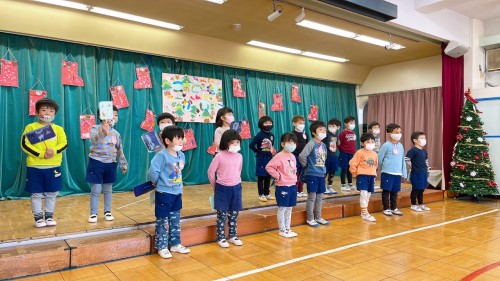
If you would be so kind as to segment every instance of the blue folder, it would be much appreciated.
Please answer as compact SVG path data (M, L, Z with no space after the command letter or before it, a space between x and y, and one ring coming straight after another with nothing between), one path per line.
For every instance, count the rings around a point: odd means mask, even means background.
M150 191L155 189L152 182L150 181L148 181L133 188L135 197L137 197L146 193Z
M56 137L56 135L51 125L48 125L43 127L36 130L31 131L27 133L26 134L26 138L27 137L31 144L35 144Z

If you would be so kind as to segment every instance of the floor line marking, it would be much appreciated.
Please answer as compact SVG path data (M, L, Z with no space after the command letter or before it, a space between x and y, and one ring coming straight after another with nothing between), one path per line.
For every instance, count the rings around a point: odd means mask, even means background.
M481 216L493 213L498 211L498 209L492 210L464 217L457 219L436 224L414 229L409 230L385 236L367 240L324 251L292 259L263 267L240 273L225 277L215 280L216 281L227 281L239 278L258 273L279 267L293 263L309 259L328 254L359 246L388 239L404 235L421 231L438 227L453 223L462 221Z
M144 199L130 203L120 207L116 208L118 210L131 205L147 200L151 199L149 198L144 198Z
M495 268L499 266L500 266L500 262L496 262L496 263L491 264L473 272L460 280L463 281L469 281L474 279L482 274Z

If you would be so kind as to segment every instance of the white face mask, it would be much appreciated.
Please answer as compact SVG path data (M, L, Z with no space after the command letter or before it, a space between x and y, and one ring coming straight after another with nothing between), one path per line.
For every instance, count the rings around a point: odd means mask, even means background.
M419 143L422 147L426 145L426 139L421 139L420 138Z
M170 123L163 123L159 125L160 132L161 131L163 131L163 129L169 126L170 126L174 125Z
M298 124L295 126L297 131L299 132L303 132L305 127L305 124Z
M380 133L380 129L375 129L373 131L372 129L372 133L375 135L378 135Z
M233 116L227 115L229 116L225 116L225 121L230 124L233 122L234 122L234 116Z
M375 144L373 143L369 143L365 145L365 147L366 149L371 151L375 148Z
M319 140L323 140L326 136L326 133L319 133L317 137Z
M177 145L173 147L172 146L172 150L176 151L177 152L181 151L183 147L182 145Z
M41 115L43 116L39 116L39 119L43 122L47 123L51 123L54 119L54 116L48 115Z
M390 134L391 138L396 141L399 141L401 139L402 135L403 134Z
M232 153L236 153L240 151L241 147L239 146L229 146L229 147L228 151Z
M349 124L348 127L349 130L354 130L355 126L355 124Z
M111 120L107 120L107 121L111 128L112 127L116 124L116 121L113 119L109 119Z
M285 144L284 149L289 152L293 152L296 148L296 144Z
M329 132L333 134L335 134L337 130L337 127L328 127Z

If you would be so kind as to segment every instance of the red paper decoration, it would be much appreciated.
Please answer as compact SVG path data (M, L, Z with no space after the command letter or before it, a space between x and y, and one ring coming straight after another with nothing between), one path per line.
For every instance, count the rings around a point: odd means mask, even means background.
M149 68L147 67L137 67L136 69L137 79L134 83L134 89L152 88L152 84L150 76Z
M0 86L3 86L18 87L18 63L16 60L12 60L0 59Z
M460 134L456 136L457 141L458 140L462 140L464 137L464 136Z
M61 76L62 74L62 84L64 85L79 86L84 86L84 82L82 78L78 75L78 63L76 62L71 61L63 60L62 65Z
M141 128L149 132L154 130L156 116L154 112L148 109L146 111L145 119L141 122L140 127Z
M299 86L295 84L293 84L291 90L291 100L295 102L301 103L301 97L299 95Z
M308 115L308 120L313 121L317 121L318 119L318 113L319 107L316 105L311 105L310 108L310 113Z
M182 151L185 151L193 149L197 147L197 144L194 135L193 131L190 127L189 129L184 130L184 134L185 142L183 146Z
M249 139L251 138L250 125L249 121L244 120L241 124L241 130L240 135L242 139Z
M80 135L81 139L90 139L90 131L92 127L96 124L95 115L91 114L81 114L80 117Z
M113 105L114 105L119 109L124 108L129 106L129 103L123 86L121 85L117 85L119 86L111 86L110 88L110 92L112 96Z
M271 109L273 111L283 111L284 109L283 101L282 98L282 94L278 94L280 93L276 94L273 94L273 99L274 103L272 104Z
M29 115L32 116L36 115L36 102L41 99L46 97L47 96L47 92L44 90L29 90Z
M259 120L262 117L267 115L265 109L265 104L261 102L260 103L259 101L258 106Z
M245 92L242 88L240 79L234 78L233 79L233 96L236 97L246 97L246 93Z
M212 154L210 155L215 155L216 149L217 147L215 142L213 142L213 144L207 149L207 153Z

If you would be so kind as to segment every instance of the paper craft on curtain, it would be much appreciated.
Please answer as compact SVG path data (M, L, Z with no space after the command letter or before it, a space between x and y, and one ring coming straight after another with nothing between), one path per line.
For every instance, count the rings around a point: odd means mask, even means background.
M308 115L308 120L313 121L317 121L318 119L318 112L319 108L318 105L311 105L310 108L310 113Z
M148 67L137 67L136 70L137 79L134 83L134 89L152 88L152 84L149 69Z
M36 102L41 99L46 97L47 96L47 92L44 90L29 90L29 115L32 116L36 115Z
M271 107L271 110L274 111L283 111L284 109L283 101L282 98L282 94L273 94L273 102L274 102Z
M298 103L301 103L301 98L299 94L299 86L295 84L293 84L291 90L291 100Z
M195 139L193 130L190 128L184 130L184 134L185 142L183 146L182 151L185 151L193 149L197 147L196 139Z
M162 80L163 106L163 112L169 112L173 114L177 122L189 122L214 123L217 111L224 106L222 100L222 80L210 78L185 75L162 73Z
M62 84L64 85L79 86L84 86L84 82L82 78L78 75L78 63L73 61L71 61L63 60L61 74L62 72Z
M250 124L248 120L244 120L240 121L235 121L231 124L231 128L239 133L241 138L243 139L247 139L251 138L250 128Z
M110 92L112 96L113 105L117 107L118 109L125 108L129 106L129 104L123 85L120 85L116 86L111 86L110 88Z
M149 109L147 109L146 112L145 119L141 122L140 127L141 128L149 132L154 130L155 125L155 121L156 117L155 113Z
M95 114L81 114L80 117L80 135L81 139L90 139L90 132L91 128L96 124Z
M3 86L18 87L19 83L18 82L18 62L15 60L7 60L2 58L0 61L0 86Z
M240 79L234 78L233 79L233 96L238 97L246 97L246 93L245 92L242 88Z
M265 104L261 102L259 102L258 104L258 108L259 120L262 117L267 115L266 112L265 108Z
M215 142L213 142L213 144L207 149L207 153L213 155L215 155L216 150L216 146L217 147Z

